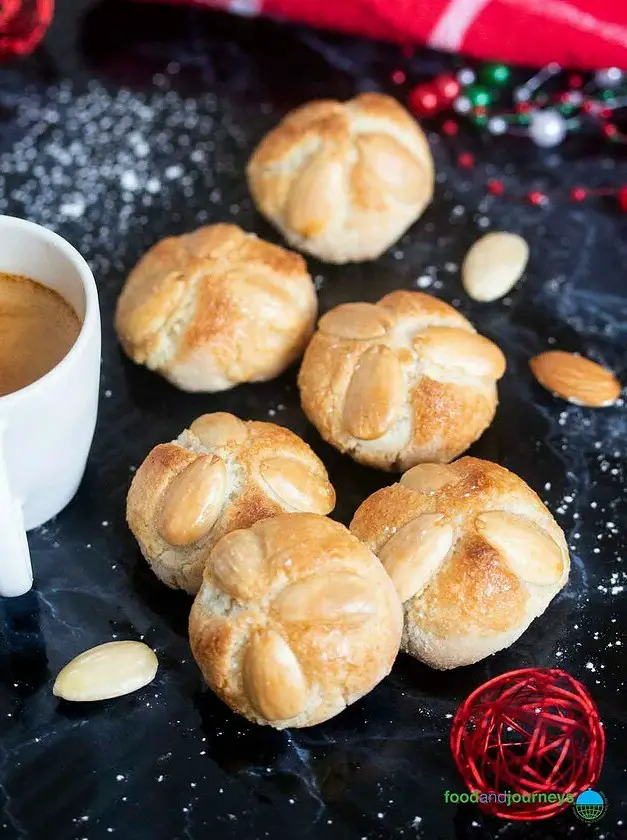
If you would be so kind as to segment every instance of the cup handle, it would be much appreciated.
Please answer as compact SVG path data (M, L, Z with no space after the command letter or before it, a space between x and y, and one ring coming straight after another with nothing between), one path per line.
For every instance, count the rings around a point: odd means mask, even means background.
M0 596L13 597L24 594L31 589L33 581L31 561L23 520L22 506L20 500L15 497L10 488L7 468L4 456L4 429L0 424Z

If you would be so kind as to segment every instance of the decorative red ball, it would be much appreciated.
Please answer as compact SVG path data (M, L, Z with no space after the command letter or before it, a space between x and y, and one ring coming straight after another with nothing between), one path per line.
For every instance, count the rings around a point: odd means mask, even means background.
M620 208L623 212L627 212L627 186L623 186L618 190L617 195L617 200Z
M0 60L14 56L30 54L39 43L50 25L54 12L54 0L31 0L27 3L22 0L6 0L0 3Z
M584 99L581 105L581 111L587 114L596 113L599 107L598 103L594 100L590 99Z
M606 123L602 128L602 132L605 136L609 138L613 137L617 134L618 130L615 124L610 123Z
M460 94L461 86L457 79L452 75L448 74L444 74L437 77L432 81L436 92L440 98L448 102L451 102Z
M531 110L531 104L528 102L521 102L516 104L515 109L517 113L522 114L528 114Z
M541 206L548 203L548 197L543 193L539 191L532 191L527 194L527 199L529 203L537 206Z
M391 76L392 82L398 85L403 84L406 80L406 73L402 70L394 70Z
M568 78L568 83L569 87L573 89L577 89L582 87L584 83L584 79L582 75L578 74L573 74Z
M488 179L487 186L488 192L492 195L498 196L504 194L504 187L503 182L497 179Z
M472 168L475 162L474 157L471 153L462 153L458 155L457 161L458 165L462 168Z
M605 737L594 702L583 685L560 669L532 668L509 672L491 680L474 691L458 709L453 721L450 739L452 753L459 771L470 790L479 794L479 806L485 811L509 820L533 820L552 816L569 806L570 802L548 800L550 794L572 794L573 800L585 789L594 788L601 772L605 748ZM494 801L496 796L482 798L481 794L500 794L503 800L505 792L512 792L509 801ZM531 801L531 794L535 794L537 801Z
M428 117L433 115L443 106L434 88L429 84L422 84L414 87L410 93L409 98L409 103L412 110L417 116L423 116Z
M588 192L585 188L579 187L574 187L570 192L570 197L573 201L580 202L585 200L588 196Z

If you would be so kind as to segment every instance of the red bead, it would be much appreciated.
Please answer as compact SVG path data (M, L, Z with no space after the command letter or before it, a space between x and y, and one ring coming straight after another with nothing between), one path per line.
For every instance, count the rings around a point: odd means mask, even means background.
M595 786L602 769L605 750L605 734L594 701L585 687L566 672L555 668L528 668L502 674L476 689L459 707L453 720L450 736L450 747L459 772L470 790L477 793L507 792L522 794L536 794L535 801L502 797L502 802L494 802L498 797L478 797L482 809L505 819L532 820L553 816L571 805L564 796L548 801L548 793L577 793ZM543 802L537 794L545 794Z
M584 83L583 77L579 74L572 74L569 78L568 83L570 88L574 88L576 89L582 87Z
M482 117L487 115L487 108L482 106L478 106L473 109L473 115L478 116Z
M456 98L460 94L461 86L455 77L449 74L445 74L434 78L433 83L434 87L438 95L445 101L450 102Z
M581 187L574 187L570 192L570 196L572 200L578 202L583 201L587 198L588 194L587 190Z
M461 153L458 157L457 162L460 167L465 168L472 168L475 162L473 154L468 153Z
M598 111L599 107L597 102L591 99L585 99L581 104L581 111L587 114L595 113Z
M391 78L393 83L398 85L403 84L406 80L406 73L402 70L397 70L392 73Z
M608 123L602 127L602 132L606 137L610 138L616 135L618 131L617 127L614 124Z
M495 179L489 179L487 183L487 188L489 193L496 196L504 194L504 186L501 180Z
M458 133L459 129L458 123L452 119L448 119L443 122L442 129L443 133L448 136L454 136Z
M414 113L419 116L431 116L442 107L440 101L435 91L429 83L415 86L409 95L409 104Z
M533 205L540 206L546 204L548 200L547 196L543 193L539 191L530 191L527 195L528 202Z
M617 200L620 208L623 212L627 212L627 186L619 188L617 195Z
M526 102L521 102L516 105L516 109L517 113L523 114L527 114L531 111L531 107L530 103Z
M613 109L607 106L602 106L598 111L598 115L603 119L607 120L613 118Z

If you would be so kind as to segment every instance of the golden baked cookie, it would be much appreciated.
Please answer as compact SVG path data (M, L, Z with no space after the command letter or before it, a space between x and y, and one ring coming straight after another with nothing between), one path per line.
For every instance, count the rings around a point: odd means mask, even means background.
M505 357L495 344L476 333L472 324L448 304L421 292L399 290L385 296L377 303L347 303L333 308L320 319L318 328L306 350L298 378L303 409L325 440L363 464L386 469L402 470L424 461L449 461L467 449L491 423L498 403L496 382L505 371Z
M236 529L248 527L259 519L294 510L327 514L335 506L335 493L323 464L306 443L288 429L271 423L241 420L231 414L220 412L201 416L173 442L159 445L151 451L135 474L127 498L127 520L144 556L157 576L167 585L195 594L200 587L204 563L211 549L221 537Z
M390 578L374 555L339 523L315 514L287 514L257 522L251 528L230 533L213 548L205 568L203 583L191 610L189 628L192 652L209 686L236 712L259 724L268 724L276 728L309 726L329 719L366 694L389 673L398 651L402 629L402 608Z
M434 668L445 669L474 663L512 644L546 608L568 579L570 560L564 533L535 492L520 478L498 464L466 456L449 465L423 464L411 468L398 483L375 492L357 508L350 531L376 553L392 578L404 606L403 649Z
M118 300L115 318L115 328L125 351L134 361L158 372L182 390L213 392L225 390L244 382L264 381L279 375L300 356L312 332L317 310L317 300L313 283L301 256L266 242L230 224L217 224L199 228L193 233L161 240L145 254L130 274Z
M342 263L375 259L394 243L421 214L432 199L434 175L433 162L426 138L416 121L396 100L386 95L366 92L347 102L327 100L313 101L291 112L261 142L252 155L247 168L249 186L257 207L282 233L290 244L327 262Z

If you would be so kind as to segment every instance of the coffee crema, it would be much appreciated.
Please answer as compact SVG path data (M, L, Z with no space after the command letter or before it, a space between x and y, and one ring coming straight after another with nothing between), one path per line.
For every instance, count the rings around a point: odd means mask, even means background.
M73 308L59 293L27 277L0 272L0 397L15 392L38 380L56 366L67 354L75 342L81 330L81 322Z

